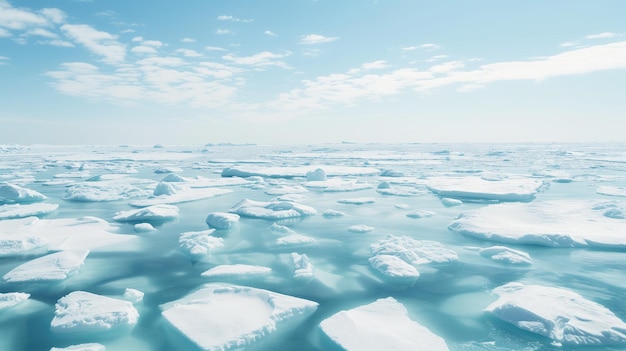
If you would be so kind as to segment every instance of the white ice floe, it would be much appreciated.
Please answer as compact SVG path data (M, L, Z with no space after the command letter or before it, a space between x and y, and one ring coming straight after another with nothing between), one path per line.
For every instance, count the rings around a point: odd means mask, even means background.
M358 180L348 179L334 178L332 179L303 182L305 183L301 184L305 187L320 191L327 192L344 192L361 190L373 188L372 184Z
M155 231L157 230L149 223L138 223L134 225L134 228L135 232L139 233L143 233Z
M304 280L313 278L314 274L314 268L306 254L299 254L294 252L290 255L293 271L293 275L294 279L300 279Z
M113 220L120 222L139 222L156 223L156 224L176 219L178 217L179 211L178 207L166 204L158 204L142 208L117 212L113 218Z
M130 202L130 206L143 207L165 204L173 204L193 201L205 199L227 194L233 191L229 189L213 188L192 188L186 185L168 182L160 182L155 189L151 198L138 200Z
M0 220L9 219L23 218L31 216L41 216L52 212L56 210L59 206L58 204L42 203L32 203L30 204L12 204L0 205Z
M51 322L51 330L56 333L73 333L78 334L106 332L131 327L137 323L139 314L130 302L82 291L75 291L57 300L55 307L54 317Z
M228 211L244 217L261 218L261 219L276 220L291 218L295 218L304 216L308 216L316 214L316 210L314 208L304 205L292 202L283 201L265 202L243 199Z
M427 240L416 240L407 236L400 236L388 235L387 237L370 246L370 250L373 255L387 255L396 256L408 263L416 265L433 263L436 264L446 264L458 261L458 256L456 252L446 248L439 242Z
M405 173L402 171L395 170L391 169L386 169L382 171L381 172L379 176L384 177L395 177L393 178L400 177L405 177Z
M31 295L27 293L15 292L10 293L0 293L0 311L14 306L18 304L27 300Z
M344 350L349 351L378 351L383 350L406 351L422 350L435 351L447 351L448 349L444 339L433 333L425 327L409 318L408 312L404 306L393 298L380 299L370 304L339 312L324 320L320 324L321 329L330 339Z
M266 190L265 193L269 195L275 195L273 196L279 195L294 194L298 194L308 192L308 190L302 186L300 185L292 185L280 184L276 186Z
M487 180L481 177L475 176L466 176L464 177L435 177L428 180L427 185L432 192L440 196L476 200L520 201L524 202L533 200L538 191L545 185L541 179L520 177L510 177L500 180Z
M128 301L132 303L138 303L142 301L144 297L144 293L141 291L134 289L130 288L126 288L123 295L123 298Z
M205 285L188 295L178 300L161 305L163 317L170 325L187 338L201 350L210 351L220 351L237 350L255 345L272 335L297 324L314 312L317 308L318 304L312 301L255 288L219 283Z
M532 259L528 253L503 246L491 246L493 247L484 248L479 250L479 254L484 257L490 258L492 260L497 262L515 265L528 265L532 264Z
M239 279L246 278L255 278L267 276L272 273L272 269L268 267L243 264L235 264L231 265L219 265L212 268L201 273L201 276L211 278Z
M378 186L376 190L379 193L384 195L401 196L413 196L421 194L421 192L415 188L405 187L398 187L392 186L389 182L383 181Z
M6 282L12 283L19 282L48 281L60 281L75 273L84 263L89 251L85 250L73 250L69 251L61 251L31 260L11 270L1 278Z
M526 285L516 282L512 282L494 289L494 293L499 296L498 300L487 306L485 310L501 320L512 324L521 329L550 338L557 344L570 345L592 345L596 346L626 343L626 324L607 308L593 301L586 299L577 293L567 289L535 285Z
M233 167L225 168L222 172L222 177L230 177L235 176L240 177L259 176L271 178L283 178L306 177L308 172L321 168L324 170L327 176L369 175L376 175L380 172L378 169L363 167L356 167L331 165L317 166L313 165L301 166L270 166L248 165L238 165Z
M172 166L167 166L169 167L161 167L154 170L154 173L160 174L167 173L178 173L183 171L181 168Z
M436 215L436 213L431 211L417 209L417 210L412 211L405 215L408 216L406 217L418 219L422 218L426 218L431 217Z
M341 199L337 201L338 203L347 204L353 204L358 205L374 203L375 201L376 200L372 197L361 197L357 198Z
M445 197L441 199L441 203L445 206L447 207L451 207L463 205L463 203L461 200L452 198L445 198Z
M277 246L286 247L286 246L290 247L294 247L307 246L316 243L316 239L311 237L296 233L295 233L279 238L275 241Z
M622 248L626 247L626 220L621 218L612 218L606 215L607 207L605 202L578 200L556 200L552 201L539 201L528 203L507 203L490 205L480 208L464 212L447 228L451 230L470 236L488 240L506 243L533 244L555 247L573 247L580 246L613 247Z
M364 233L372 231L376 228L372 227L362 224L358 225L349 226L348 231L358 233Z
M229 229L235 226L239 222L240 216L234 213L218 212L211 212L207 217L205 221L207 225L212 228L221 229Z
M374 256L369 259L370 265L379 272L384 277L386 281L394 284L410 286L414 285L420 274L416 268L399 257L385 254L380 254Z
M25 204L43 201L48 198L44 195L34 190L22 187L14 184L8 183L0 183L0 204Z
M111 180L113 181L87 182L73 184L68 187L64 199L69 201L84 202L94 202L115 201L124 200L137 197L142 197L150 195L149 191L145 189L142 189L130 183Z
M224 245L224 239L222 238L212 236L216 229L208 229L210 230L185 232L180 234L178 242L180 249L193 257L198 258L209 255L214 251L223 247Z
M61 348L53 347L49 350L52 351L106 351L106 347L104 345L97 343L89 343L85 344L79 344Z
M343 212L330 209L326 209L322 214L325 218L328 218L345 216L345 213Z
M306 173L306 177L307 181L323 181L327 180L327 176L325 171L321 168L317 168L317 169L309 171Z
M611 186L598 186L596 192L599 194L609 196L613 196L626 197L626 188Z

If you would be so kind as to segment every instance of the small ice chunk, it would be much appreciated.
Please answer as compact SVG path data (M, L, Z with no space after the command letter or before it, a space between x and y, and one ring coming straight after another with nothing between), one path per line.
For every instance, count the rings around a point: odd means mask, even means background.
M83 264L89 252L88 250L69 250L54 253L31 260L11 270L3 276L3 280L10 283L21 282L44 281L57 281L66 279L70 275L77 271Z
M180 234L178 242L181 249L193 257L197 257L208 256L214 251L224 246L224 239L210 235L215 232L215 229L208 229L210 230L185 232Z
M22 302L27 300L31 295L27 293L15 292L10 293L0 293L0 311L14 306Z
M404 172L391 169L384 169L380 174L381 177L404 177L405 175L405 173Z
M325 171L321 168L317 168L317 169L310 171L306 172L306 177L307 181L323 181L327 180L327 177Z
M131 327L137 323L139 314L130 302L116 299L83 291L75 291L57 300L55 307L54 317L51 322L51 330L56 333L74 333L78 334L91 333L99 333Z
M375 229L376 228L368 226L366 225L363 224L359 225L354 225L349 227L348 230L348 231L358 233L364 233L369 232Z
M43 201L48 198L46 196L34 190L18 186L18 185L7 183L0 183L0 204L25 204Z
M206 351L218 351L237 350L251 347L288 326L298 323L317 309L318 303L311 301L256 288L220 283L213 283L205 285L188 295L180 299L161 306L163 317L171 326L187 338L200 349Z
M384 298L370 304L339 312L324 320L320 324L321 329L330 339L344 350L349 351L378 351L383 350L406 351L424 350L433 351L447 351L448 347L443 339L422 325L410 319L406 308L392 297Z
M382 274L386 281L391 283L400 285L413 286L420 275L417 269L402 259L396 256L381 254L370 258L369 261L372 267Z
M171 182L176 183L181 182L185 182L189 181L185 178L175 173L171 173L160 180L163 182Z
M167 173L178 173L183 171L182 169L178 167L169 166L167 167L161 167L154 170L154 173L160 174Z
M207 216L206 221L207 225L212 228L221 229L229 229L236 225L239 221L240 217L239 215L233 213L219 212L212 212Z
M228 211L240 215L240 216L265 219L274 220L314 215L316 211L314 208L304 205L292 202L281 201L271 202L263 202L246 199L245 198Z
M343 212L330 209L325 210L322 215L326 218L338 217L345 216L345 213Z
M119 222L137 222L160 223L178 218L179 209L176 206L164 204L159 204L143 208L117 212L113 219Z
M419 210L419 209L411 212L406 215L407 217L412 218L418 219L423 218L431 217L436 215L436 213L431 211L423 210Z
M442 198L441 201L442 204L447 207L450 207L462 205L464 203L460 200L451 198Z
M569 345L593 345L597 347L603 345L626 344L626 324L607 308L593 301L586 299L577 293L566 289L536 285L526 285L516 282L512 282L496 288L493 292L499 296L498 300L487 306L485 310L501 320L512 324L521 329L547 337L560 344Z
M290 256L293 268L293 275L294 279L308 279L313 278L314 274L312 265L309 260L308 256L305 254L300 254L293 252Z
M153 231L157 231L156 230L150 223L138 223L134 225L134 228L135 232L140 233L144 233Z
M62 348L53 347L49 350L51 351L106 351L106 347L104 345L96 343L88 343L86 344L80 344Z
M124 299L133 303L138 303L142 301L144 297L144 293L138 290L130 288L126 288L123 295Z
M41 216L52 212L56 210L59 206L58 204L42 203L33 203L31 204L10 204L0 205L0 220L9 219L23 218L31 216Z
M272 273L272 269L268 267L251 265L241 264L235 264L231 265L219 265L203 272L201 276L205 277L214 278L233 278L237 279L244 278L252 278L268 276Z
M277 223L273 223L270 227L270 228L273 232L285 234L295 234L296 232L288 227Z
M315 243L316 239L311 237L300 234L295 233L282 237L278 238L275 245L282 246L294 246L292 247L310 245Z
M174 184L176 183L162 181L157 184L157 185L153 192L154 197L155 196L166 195L172 195L176 194L179 190L179 188Z
M353 204L358 205L374 203L375 199L372 197L358 197L360 198L341 199L337 201L338 203L347 204Z
M479 250L479 254L484 257L490 258L494 261L502 263L517 265L528 265L532 264L531 256L527 253L519 250L512 249L504 246L491 246L493 247L484 248Z
M435 263L436 264L445 264L459 261L457 253L444 247L441 243L435 241L423 240L416 240L407 236L399 236L389 235L384 239L370 246L370 251L375 255L389 255L396 256L402 259L406 262L414 265Z
M394 207L398 209L407 209L411 207L407 204L401 203L399 204L395 204Z

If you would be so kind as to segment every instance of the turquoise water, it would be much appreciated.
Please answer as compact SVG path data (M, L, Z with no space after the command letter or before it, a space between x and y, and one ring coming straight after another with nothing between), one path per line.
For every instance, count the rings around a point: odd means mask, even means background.
M221 281L266 289L319 302L319 309L303 322L277 334L256 348L264 350L338 350L317 328L321 321L339 311L370 303L390 295L405 305L411 317L445 339L451 350L552 350L577 348L552 346L551 341L523 331L486 315L482 310L497 298L489 292L494 288L512 281L568 288L607 307L624 321L626 316L624 272L626 268L626 252L615 250L552 248L523 245L506 245L530 253L533 265L519 268L495 263L479 255L470 247L487 247L495 244L450 232L446 227L462 212L488 204L468 202L458 207L444 207L438 197L425 190L422 195L405 197L381 195L375 189L381 179L377 176L353 177L371 183L374 188L352 192L307 192L301 202L318 210L318 215L280 222L298 233L315 238L316 245L295 248L274 246L277 234L270 229L273 221L243 218L234 229L215 233L225 239L225 249L199 261L194 261L178 249L178 238L181 232L206 230L205 218L209 212L226 211L243 198L266 202L273 198L262 190L232 185L233 193L213 198L178 204L180 215L178 219L158 225L155 232L136 234L131 224L119 224L115 232L139 237L139 250L91 252L78 273L59 283L0 284L0 292L24 291L32 294L30 301L0 312L0 350L33 351L88 342L100 342L110 350L187 350L189 345L173 334L161 318L159 305L178 299L211 280L200 276L202 272L219 264L243 263L271 267L274 271L270 277ZM71 202L63 200L65 185L43 185L57 174L74 171L82 164L93 175L131 168L137 171L129 176L158 181L166 175L153 172L158 168L168 166L181 168L180 176L218 178L222 169L243 160L263 160L274 166L314 164L361 166L402 171L410 179L406 185L424 191L423 178L440 175L473 175L490 172L540 177L549 183L549 187L537 195L536 200L575 199L621 200L596 194L595 190L598 185L626 186L626 149L619 145L437 145L433 144L389 145L342 144L319 146L236 146L168 147L158 150L147 147L66 147L0 148L0 180L20 183L49 197L47 202L60 204L59 210L43 217L48 219L96 216L111 222L116 211L130 209L129 200L106 202ZM49 327L57 299L73 291L80 290L120 298L125 288L133 288L145 292L143 303L137 305L141 318L131 331L110 335L63 336L51 333ZM400 288L385 284L369 265L369 246L389 234L439 242L459 254L459 262L441 267L418 267L421 276L413 288ZM317 279L307 284L293 282L286 258L291 252L306 253L315 267ZM27 261L33 257L0 258L0 275ZM375 197L376 203L362 205L340 204L336 200L354 197ZM435 211L433 218L410 219L406 214L416 209ZM347 230L351 225L363 224L376 228L368 233L354 233ZM346 216L325 219L321 214L326 209L342 211ZM265 180L270 183L301 184L305 178ZM554 182L550 172L568 175L569 182ZM581 347L580 350L626 350L618 347Z

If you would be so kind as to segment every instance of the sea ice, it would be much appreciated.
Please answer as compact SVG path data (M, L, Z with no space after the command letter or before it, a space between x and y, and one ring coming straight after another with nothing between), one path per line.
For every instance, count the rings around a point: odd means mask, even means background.
M132 201L131 200L130 205L136 207L144 207L157 205L181 203L205 199L227 194L233 191L229 189L213 188L192 188L188 186L175 183L165 182L160 182L155 189L151 198Z
M222 172L222 177L230 177L235 176L239 177L260 176L270 178L283 178L306 177L308 172L321 168L324 170L327 176L370 175L377 175L380 171L377 169L362 167L338 166L333 165L317 166L312 165L306 166L269 166L247 165L238 165L233 167L225 168Z
M76 333L80 334L89 333L100 333L134 326L138 322L139 314L130 302L116 299L83 291L75 291L57 300L55 307L54 317L51 322L51 331L58 333Z
M491 246L493 247L484 248L479 250L479 254L484 257L490 258L492 260L497 262L515 265L528 265L532 264L531 256L527 253L519 250L512 249L504 246Z
M610 218L605 215L606 207L604 202L580 200L555 200L553 201L537 201L529 203L506 203L490 205L461 213L459 217L449 225L449 229L462 234L487 240L507 243L534 244L555 247L569 247L584 246L626 248L626 220L618 218Z
M613 196L626 197L626 188L617 187L611 186L598 186L596 192L599 194L609 196Z
M298 194L308 192L308 190L302 186L300 185L294 185L280 184L276 186L266 190L265 193L269 195L275 195L273 196L279 195L294 194Z
M0 205L0 220L9 219L23 218L31 216L41 216L52 212L56 210L59 206L58 204L42 203L32 203L30 204L12 204Z
M290 255L293 271L293 275L294 279L300 279L305 280L313 278L314 274L313 266L310 262L309 257L305 254L299 254L294 252Z
M346 351L378 351L382 350L407 351L423 350L434 351L448 350L445 341L425 327L409 318L406 308L394 298L380 299L370 304L339 312L324 320L320 324L322 331L334 342Z
M372 197L361 197L357 198L341 199L337 201L338 203L347 204L353 204L358 205L374 203L375 201L376 200Z
M212 236L211 234L215 232L215 228L202 231L194 231L181 233L178 241L179 247L193 258L199 258L210 255L214 251L224 246L224 239L222 238Z
M359 225L354 225L349 227L348 230L348 231L358 233L364 233L369 232L375 229L376 228L368 226L366 225L363 224Z
M113 218L113 220L120 222L145 222L153 224L157 224L175 219L178 217L179 210L176 206L165 204L158 204L143 208L117 212Z
M345 216L345 213L343 212L330 209L326 209L322 214L325 218L340 217Z
M412 196L419 195L421 192L413 188L405 187L398 187L392 186L389 182L383 181L378 186L376 190L379 193L384 195L401 196Z
M31 296L28 293L14 292L11 293L0 293L0 312L5 309L12 307L18 304L27 300Z
M544 185L543 181L535 178L515 177L510 177L500 180L487 180L481 177L475 176L466 176L464 177L435 177L428 180L427 185L432 192L440 196L465 199L480 200L519 201L527 202L532 201L537 193Z
M458 262L458 256L456 252L446 248L439 242L427 240L416 240L408 236L395 236L390 234L385 238L370 246L370 250L373 255L387 255L396 256L408 263L413 265L428 264L432 263L437 264L444 264Z
M130 288L126 288L124 292L123 298L128 301L132 303L138 303L142 301L144 297L144 293L141 291L134 289Z
M188 295L178 300L161 305L162 315L169 324L202 350L209 351L220 351L237 350L254 345L273 334L279 332L290 324L298 322L313 313L317 309L318 303L311 301L256 288L220 283L212 283L205 285Z
M62 348L60 348L54 347L49 350L52 351L106 351L106 347L104 345L96 343L90 343L86 344L82 344L74 345Z
M304 216L308 216L316 214L316 210L314 208L304 205L292 202L283 201L265 202L244 199L231 208L229 212L238 214L240 216L273 220L277 220Z
M254 278L267 276L272 273L272 269L268 267L251 265L241 264L234 264L232 265L219 265L212 268L201 273L201 276L205 277L214 278L224 278L226 279L231 278L235 279L248 278Z
M205 221L207 225L212 228L221 229L229 229L236 225L239 221L240 217L239 215L233 213L219 212L211 212L207 217Z
M463 203L461 200L452 198L445 198L445 197L441 199L441 202L444 206L449 207L459 206L463 204Z
M385 280L393 284L413 286L420 275L417 269L399 257L385 254L380 254L374 256L369 259L370 265L379 272L381 273Z
M18 185L7 183L0 183L0 204L25 204L43 201L48 198L44 195L34 190L18 186Z
M298 247L310 245L316 243L316 239L311 237L296 233L293 233L277 239L276 244L277 246L286 247L286 246L293 247Z
M369 189L373 187L370 183L365 182L358 180L348 179L332 178L334 179L320 180L308 181L301 184L305 187L320 191L327 192L345 192Z
M110 181L88 182L73 184L68 187L64 199L69 201L84 202L116 201L130 199L130 198L147 196L151 193L148 190L142 189L126 182L112 180Z
M423 218L431 217L436 215L436 213L431 211L423 210L418 210L420 209L409 212L410 213L406 214L407 217L412 218L418 219Z
M306 173L306 177L307 181L323 181L327 180L327 176L325 171L321 168L317 168L317 169L309 171Z
M150 223L138 223L134 225L134 228L135 232L140 233L144 233L153 231L157 231L156 230Z
M73 250L69 251L61 251L31 260L11 270L2 277L5 282L13 283L18 282L47 281L57 281L66 279L70 275L76 272L84 263L89 251L85 250Z
M501 320L512 324L521 329L547 337L559 344L572 345L593 345L622 344L626 343L626 324L605 307L574 292L566 289L536 285L526 285L516 282L512 282L496 288L493 292L499 296L498 300L487 306L485 310Z

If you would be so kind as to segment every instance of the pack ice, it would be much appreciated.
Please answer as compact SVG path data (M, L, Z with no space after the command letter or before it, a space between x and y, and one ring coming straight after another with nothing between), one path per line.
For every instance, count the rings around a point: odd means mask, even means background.
M447 197L474 200L494 200L506 202L511 201L532 201L539 190L544 186L544 182L540 179L521 177L507 177L503 179L497 179L474 176L465 176L463 177L434 177L427 180L427 187L434 193L442 197Z

